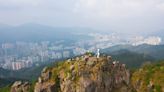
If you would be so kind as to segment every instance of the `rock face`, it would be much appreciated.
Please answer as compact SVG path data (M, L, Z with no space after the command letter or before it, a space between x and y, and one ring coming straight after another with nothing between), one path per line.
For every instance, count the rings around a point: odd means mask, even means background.
M17 81L12 85L11 90L10 92L29 92L30 90L30 84L28 82L24 82L24 83L20 81Z
M38 79L38 81L35 86L34 92L53 92L55 89L55 82L51 81L49 81L50 78L52 73L49 69L48 71L47 68L44 68L41 74L41 75Z
M35 89L34 92L54 92L55 90L55 84L50 82L48 83L36 83Z
M128 85L130 85L130 74L129 70L127 70L124 64L121 64L117 61L112 61L111 57L109 56L105 56L98 58L90 56L86 58L88 59L86 61L84 58L84 56L80 57L77 57L79 58L68 62L63 62L56 67L43 70L41 75L38 80L38 81L35 86L34 92L132 92L132 88Z

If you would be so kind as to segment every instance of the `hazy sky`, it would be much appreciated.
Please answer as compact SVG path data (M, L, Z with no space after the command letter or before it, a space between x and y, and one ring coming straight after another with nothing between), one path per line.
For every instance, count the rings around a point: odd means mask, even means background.
M88 27L98 29L109 30L127 32L133 32L131 31L139 32L143 31L146 32L155 31L159 30L164 29L164 0L0 0L0 23L13 25L17 25L27 23L37 23L49 25L54 26L61 26L82 27Z

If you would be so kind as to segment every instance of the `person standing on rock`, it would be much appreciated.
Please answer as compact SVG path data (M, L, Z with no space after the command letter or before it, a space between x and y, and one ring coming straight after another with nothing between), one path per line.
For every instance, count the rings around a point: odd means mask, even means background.
M100 49L97 49L97 60L100 56Z

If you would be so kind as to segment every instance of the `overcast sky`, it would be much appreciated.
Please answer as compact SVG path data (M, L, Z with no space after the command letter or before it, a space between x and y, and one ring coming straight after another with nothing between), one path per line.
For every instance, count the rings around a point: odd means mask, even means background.
M84 27L88 27L96 29L108 30L127 32L144 32L157 31L163 29L164 29L164 0L0 0L0 23L3 24L17 25L27 23L37 23L49 25L54 26L59 26Z

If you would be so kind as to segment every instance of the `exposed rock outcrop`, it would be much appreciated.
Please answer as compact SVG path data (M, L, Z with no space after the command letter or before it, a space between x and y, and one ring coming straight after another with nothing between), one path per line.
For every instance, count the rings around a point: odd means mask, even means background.
M36 83L34 92L131 92L132 88L128 85L130 85L130 74L129 70L126 69L125 65L120 63L117 61L112 61L112 58L109 56L105 56L98 58L90 56L87 57L87 59L83 59L86 57L84 56L80 57L79 57L71 61L63 62L58 66L53 68L45 69L43 70L41 75L39 78L37 83Z
M30 90L30 84L27 82L17 81L12 85L11 90L10 92L29 92Z

